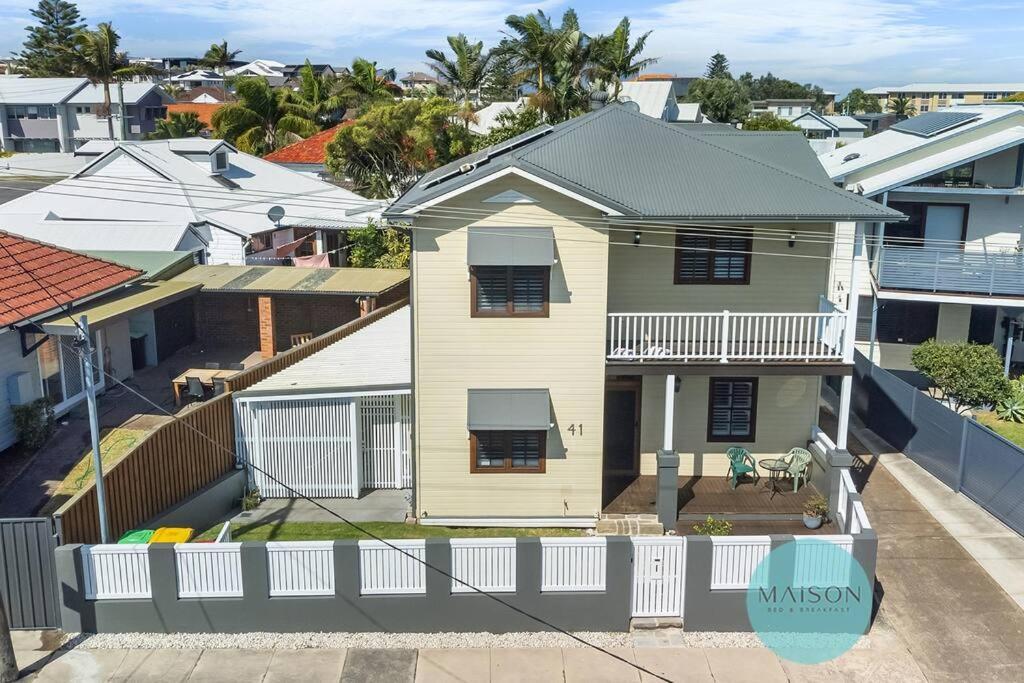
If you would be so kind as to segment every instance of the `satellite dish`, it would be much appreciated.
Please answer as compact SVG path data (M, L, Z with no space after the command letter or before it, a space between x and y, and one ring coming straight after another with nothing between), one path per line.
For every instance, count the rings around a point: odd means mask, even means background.
M276 225L284 218L285 214L285 209L279 205L275 205L268 210L267 216L270 221Z

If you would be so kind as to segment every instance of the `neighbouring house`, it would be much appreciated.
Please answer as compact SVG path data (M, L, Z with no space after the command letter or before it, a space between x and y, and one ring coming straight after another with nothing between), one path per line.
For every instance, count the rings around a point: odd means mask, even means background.
M853 117L841 115L827 115L819 114L813 111L807 111L790 119L790 122L803 130L805 137L812 140L835 138L845 138L854 139L863 138L868 127Z
M669 81L673 83L674 89L678 97L683 97L687 94L690 83L699 78L698 76L687 77L661 73L646 73L638 76L635 80L642 82L665 81Z
M800 115L814 110L816 103L814 99L808 98L804 99L776 99L756 100L750 102L752 116L768 113L780 118L791 119Z
M225 77L219 73L215 71L207 69L196 69L172 75L168 78L168 82L173 85L189 90L201 87L212 87L224 89L225 83Z
M913 83L901 86L886 86L867 89L864 94L877 96L882 111L886 111L890 102L900 96L907 98L917 114L925 113L952 106L989 104L1024 90L1024 82L1005 82L1001 83Z
M0 233L0 362L0 449L9 446L16 441L10 408L46 396L59 416L86 398L83 365L72 347L78 331L68 312L77 320L86 315L95 351L96 385L102 390L108 384L107 373L121 380L132 376L136 368L156 364L161 353L165 357L181 346L176 332L180 327L191 328L191 307L182 305L200 288L198 284L148 281L143 270L6 233Z
M910 217L902 224L865 223L860 228L871 236L872 247L860 257L872 275L854 289L862 298L857 346L878 365L896 371L913 371L909 355L917 344L931 338L993 344L1005 353L1008 336L1020 341L1024 327L1024 195L1024 103L956 107L929 112L899 122L880 133L819 157L833 182ZM838 233L845 256L836 263L847 264L855 224L843 223ZM836 269L832 292L850 292L849 267ZM1024 361L1018 345L1012 352L1013 363Z
M340 128L346 125L351 125L352 122L345 122L315 134L305 139L280 148L262 157L267 161L273 162L291 170L320 179L326 180L331 176L326 168L326 147L334 138Z
M258 59L226 71L225 76L232 78L251 76L264 77L271 86L283 86L287 78L285 74L286 65L282 63L271 60L266 60Z
M408 296L409 271L400 269L344 268L297 268L281 266L262 266L198 265L170 278L170 282L184 285L191 284L202 287L195 301L195 324L200 342L215 347L236 346L259 349L262 356L268 358L314 336L318 336L367 313Z
M853 114L852 117L864 125L867 129L866 135L872 134L884 131L894 124L906 118L906 117L890 113L866 113L862 114Z
M292 87L296 87L300 84L302 69L307 65L303 64L292 64L286 65L281 69L281 73L285 80L285 84ZM320 76L329 77L340 77L340 74L330 64L310 64L314 73Z
M91 139L111 139L108 118L99 116L103 100L102 87L90 84L85 78L5 78L0 79L0 145L4 151L25 152L70 152ZM111 86L113 139L138 139L154 129L156 120L164 115L166 106L171 100L163 90L153 83L143 82Z
M414 512L422 524L594 526L604 514L652 513L656 496L660 523L675 526L679 508L695 487L720 485L728 471L727 448L741 445L761 459L807 445L816 429L822 377L842 377L841 415L848 415L857 297L842 309L827 299L836 221L889 222L903 215L832 184L802 137L793 133L745 133L716 126L676 126L612 104L555 126L546 125L428 173L386 210L385 217L412 232L411 274ZM847 422L841 416L833 453L845 453ZM667 488L648 485L657 473Z
M188 139L90 143L81 150L100 152L91 162L66 179L0 205L0 228L70 248L89 250L116 248L135 251L195 251L197 262L213 264L286 264L309 248L313 254L327 254L341 248L341 232L353 227L363 227L379 216L383 202L363 198L347 190L241 152L222 140Z
M435 76L422 72L410 72L398 79L401 86L407 90L422 90L434 87L435 88L443 86L442 81Z
M233 97L225 88L216 86L198 86L188 90L180 97L175 102L180 103L207 104L215 104L228 102L233 100Z
M204 126L202 133L203 137L209 137L213 129L212 118L214 113L224 106L225 103L206 103L179 101L167 105L167 112L168 116L175 113L181 114L188 113L195 113Z

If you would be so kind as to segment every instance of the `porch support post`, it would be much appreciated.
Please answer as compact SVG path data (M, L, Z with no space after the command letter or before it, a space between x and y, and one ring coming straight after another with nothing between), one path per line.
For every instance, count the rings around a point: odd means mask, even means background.
M657 482L656 505L658 520L666 530L675 529L678 513L678 492L679 458L677 453L673 450L675 389L676 377L670 374L665 377L664 427L663 448L657 452Z
M861 265L860 259L864 252L864 245L863 224L858 222L855 231L851 269L850 287L847 304L845 329L844 334L844 352L843 363L852 364L854 359L857 319L859 300L859 284ZM852 375L846 375L842 377L836 446L839 451L846 451L849 423L849 415L851 407L852 385Z

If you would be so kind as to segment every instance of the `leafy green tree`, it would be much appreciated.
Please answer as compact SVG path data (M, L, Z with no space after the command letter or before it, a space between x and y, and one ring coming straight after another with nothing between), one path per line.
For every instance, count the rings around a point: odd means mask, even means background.
M395 84L396 74L394 69L379 70L376 62L357 57L353 61L350 71L341 78L338 95L359 107L367 107L376 102L393 99L395 94L399 90Z
M236 82L237 101L226 104L214 112L211 121L217 136L233 144L241 151L261 156L281 146L300 140L317 132L317 128L305 109L290 102L290 92L285 89L272 89L264 77L243 77Z
M176 101L183 97L186 91L183 86L170 83L165 83L160 86L172 99Z
M113 118L110 114L111 108L110 85L137 76L155 75L160 72L148 65L130 64L126 53L118 50L120 38L109 22L104 22L97 25L96 30L80 29L74 34L69 47L65 47L71 59L73 74L87 78L91 83L102 85L103 101L97 115L106 117L109 137L114 140Z
M299 71L299 83L297 91L289 91L288 101L301 109L303 116L322 126L330 125L338 121L345 110L349 99L343 92L343 87L337 78L328 74L317 73L308 59Z
M157 120L155 126L155 131L147 135L148 139L169 139L195 137L200 136L205 127L204 123L200 120L198 114L194 112L171 112L168 118Z
M226 71L228 67L243 50L230 50L226 40L218 44L212 44L201 59L198 61L201 65L211 68L222 74Z
M78 31L85 28L76 5L64 0L40 0L38 6L30 12L37 21L38 25L26 27L29 36L24 42L22 52L16 55L26 73L31 77L67 77L73 74L73 60L66 48Z
M877 97L866 94L861 88L853 88L839 103L839 110L849 115L865 113L881 113L881 108Z
M749 101L745 91L738 82L730 79L698 79L691 82L686 97L687 101L700 103L703 113L716 121L728 123L743 120L749 111Z
M1024 102L1024 92L1019 92L1000 99L999 102Z
M447 37L447 41L452 51L452 59L443 52L435 49L426 50L426 55L431 61L429 65L439 78L450 86L454 92L456 99L460 99L465 103L479 100L481 89L489 74L491 61L493 56L492 52L484 53L484 42L471 43L463 33Z
M595 39L595 45L593 50L595 65L593 69L594 77L612 86L611 99L617 100L621 90L621 83L640 74L643 70L657 62L657 58L641 58L651 31L641 34L635 41L631 41L630 32L630 21L628 17L624 17L610 35Z
M800 131L802 129L786 119L778 117L769 112L767 112L746 119L743 123L743 130L752 131Z
M473 141L473 151L475 151L498 144L531 130L542 124L541 113L536 108L528 107L518 111L504 111L498 114L496 118L497 125L485 135L476 137Z
M954 410L960 413L984 404L997 404L1005 398L1009 391L1008 381L1003 374L1003 361L993 346L966 342L937 342L933 338L914 348L911 358L913 366L933 383L933 396L947 399Z
M905 94L899 93L894 97L890 98L888 102L887 108L889 112L902 116L914 116L916 113L916 108L910 98Z
M563 40L559 30L554 27L549 16L539 9L537 12L523 16L511 15L506 18L505 24L511 32L506 34L508 40L505 48L519 70L518 77L521 82L532 82L540 91L546 87L548 76L553 69Z
M408 189L422 173L461 157L470 151L472 134L456 120L460 106L444 98L437 97L427 100L412 99L375 103L351 125L342 128L327 148L327 167L335 175L350 178L361 195L376 198L393 198Z
M732 80L732 76L729 69L729 63L725 55L721 53L715 53L710 59L705 69L704 79L708 80L721 79L727 79Z
M512 101L518 97L518 83L513 55L509 53L507 45L509 39L505 38L497 47L492 48L489 72L481 87L481 99L487 103L498 101Z
M410 259L411 243L408 234L394 228L370 225L365 228L347 231L347 236L350 246L348 250L348 262L351 267L374 268L408 268Z

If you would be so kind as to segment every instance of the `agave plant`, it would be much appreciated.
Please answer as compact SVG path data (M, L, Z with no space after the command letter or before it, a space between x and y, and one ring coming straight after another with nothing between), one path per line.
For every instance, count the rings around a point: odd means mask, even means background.
M1005 398L997 403L996 410L997 415L1001 420L1018 423L1024 423L1024 383L1021 379L1011 380L1008 393Z

